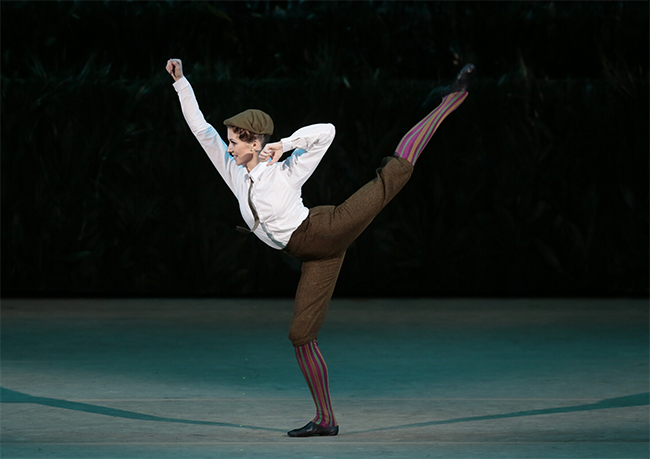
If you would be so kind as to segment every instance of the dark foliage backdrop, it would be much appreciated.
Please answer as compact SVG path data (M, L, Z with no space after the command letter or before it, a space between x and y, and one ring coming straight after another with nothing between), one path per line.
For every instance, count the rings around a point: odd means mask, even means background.
M369 179L382 157L391 153L405 131L438 103L434 88L446 84L464 63L475 62L479 78L466 104L444 123L420 159L412 181L350 249L337 290L337 295L507 295L648 295L648 2L268 2L2 2L2 287L4 295L292 295L300 267L255 239L233 230L241 221L235 201L187 128L164 65L168 57L182 58L205 114L216 127L226 117L254 105L275 117L277 139L310 122L333 122L337 127L336 142L304 190L306 205L338 204Z

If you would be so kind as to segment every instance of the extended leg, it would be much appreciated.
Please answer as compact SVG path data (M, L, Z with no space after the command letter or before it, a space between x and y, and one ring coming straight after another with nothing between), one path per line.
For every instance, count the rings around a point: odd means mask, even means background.
M345 252L349 246L365 229L385 206L389 203L408 181L413 171L413 166L407 161L394 156L384 158L381 167L377 169L375 178L362 187L339 206L321 206L310 209L310 214L308 218L293 234L285 252L292 256L305 260L337 258L337 254Z
M446 88L442 103L411 129L406 134L402 139L396 149L395 155L400 157L410 162L414 165L422 152L431 138L445 118L459 107L467 97L467 88L470 76L475 69L474 65L470 64L463 68L452 85Z

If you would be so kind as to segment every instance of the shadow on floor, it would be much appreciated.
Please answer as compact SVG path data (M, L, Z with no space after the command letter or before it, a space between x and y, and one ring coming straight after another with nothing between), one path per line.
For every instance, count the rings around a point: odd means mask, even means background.
M80 402L76 402L45 397L36 397L23 393L0 387L0 401L3 403L23 403L36 404L51 407L96 414L135 420L165 422L223 427L240 428L281 432L285 432L281 429L276 429L257 426L208 421L204 421L162 417L96 405Z
M542 415L596 410L650 405L650 393L642 393L634 395L605 399L595 403L564 407L541 409L521 411L509 413L491 415L467 417L445 420L415 423L360 431L348 432L351 434L365 433L432 426L465 422L490 420Z
M208 421L204 421L162 417L84 403L44 397L36 397L23 393L0 387L0 402L5 403L28 403L83 412L136 420L202 425L272 431L279 432L283 430L257 426ZM520 417L596 410L650 405L650 393L641 393L633 395L607 399L594 403L573 406L522 411L501 414L467 417L436 421L415 423L365 430L348 432L354 434L424 427L465 422L480 421Z

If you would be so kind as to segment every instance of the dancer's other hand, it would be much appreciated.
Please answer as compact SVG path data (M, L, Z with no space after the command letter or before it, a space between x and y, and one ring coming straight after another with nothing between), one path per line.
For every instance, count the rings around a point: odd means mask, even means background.
M281 157L283 153L283 148L282 143L281 141L272 143L266 145L260 154L259 158L261 162L265 162L271 158L271 160L266 164L269 166L277 162Z
M182 61L179 59L168 59L166 67L167 72L171 75L175 82L183 78L182 65Z

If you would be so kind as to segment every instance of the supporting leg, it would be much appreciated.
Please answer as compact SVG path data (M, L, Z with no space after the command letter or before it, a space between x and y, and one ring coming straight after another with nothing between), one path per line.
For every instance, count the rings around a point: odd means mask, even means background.
M289 338L295 347L303 346L315 340L324 321L336 284L345 255L345 251L332 258L320 260L303 261L301 277L297 288L294 305L294 311L289 333Z
M344 258L345 251L332 258L320 260L303 261L301 278L297 290L294 309L294 315L290 329L289 336L294 345L297 360L309 388L316 407L316 415L312 421L302 428L291 431L287 434L292 437L304 437L317 435L326 436L336 435L338 430L331 403L327 365L319 349L316 339L326 314Z
M313 399L316 406L316 416L312 421L302 428L289 432L289 436L337 435L338 429L332 407L329 389L329 383L327 367L324 359L320 351L316 339L309 343L295 348L297 360L310 390Z

